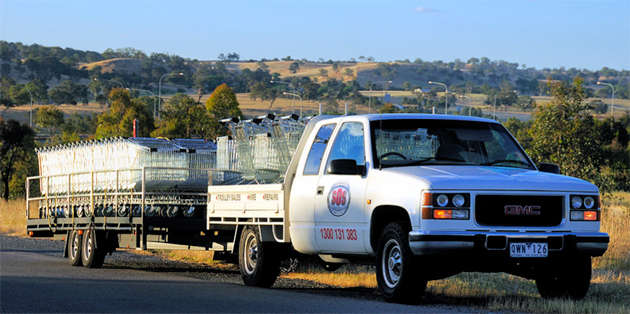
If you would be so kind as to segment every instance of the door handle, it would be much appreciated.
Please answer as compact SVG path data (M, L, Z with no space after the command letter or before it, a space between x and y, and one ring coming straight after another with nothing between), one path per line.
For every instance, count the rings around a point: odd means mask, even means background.
M323 195L324 190L324 186L318 186L317 189L317 195Z

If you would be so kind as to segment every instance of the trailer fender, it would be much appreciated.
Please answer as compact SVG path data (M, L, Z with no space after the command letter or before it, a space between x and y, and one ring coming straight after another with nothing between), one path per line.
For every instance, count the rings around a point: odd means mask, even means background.
M273 227L274 226L265 225L259 226L261 225L258 226L261 236L263 242L277 242L276 238L272 229Z
M64 242L64 248L63 257L66 258L67 258L69 253L68 242L70 238L71 232L72 234L72 230L69 230L66 235Z
M243 225L237 225L235 230L232 249L230 253L234 254L238 253L239 245L241 234L245 226Z

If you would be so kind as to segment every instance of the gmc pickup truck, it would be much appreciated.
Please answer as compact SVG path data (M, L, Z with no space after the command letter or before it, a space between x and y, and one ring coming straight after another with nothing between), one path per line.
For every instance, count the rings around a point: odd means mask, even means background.
M67 238L68 257L76 266L76 254L93 254L97 260L117 247L206 249L237 255L243 281L246 285L267 287L272 285L278 276L282 259L297 254L315 255L332 270L345 263L375 264L379 291L387 302L411 303L422 297L428 281L445 278L463 272L504 272L534 280L542 298L567 297L581 300L587 293L591 278L591 257L600 256L608 249L609 236L599 231L601 215L599 189L589 182L561 175L557 166L550 164L535 165L508 131L499 123L489 119L442 115L404 114L349 116L318 116L308 122L296 147L292 148L290 161L278 180L272 179L271 170L260 169L228 185L214 180L220 172L223 178L239 170L209 169L206 210L195 215L154 217L147 214L150 196L144 183L136 192L120 192L140 196L124 198L113 206L139 208L109 218L92 209L86 217L76 217L70 209L65 216L51 214L49 195L29 199L28 204L39 204L41 214L28 220L28 230L40 235L57 234ZM178 199L182 207L194 209L200 203L198 194L192 203L182 194ZM69 200L60 204L72 208L73 197L60 193ZM251 143L240 148L253 148L254 138L249 136ZM82 263L92 268L89 256ZM237 150L243 159L245 150Z

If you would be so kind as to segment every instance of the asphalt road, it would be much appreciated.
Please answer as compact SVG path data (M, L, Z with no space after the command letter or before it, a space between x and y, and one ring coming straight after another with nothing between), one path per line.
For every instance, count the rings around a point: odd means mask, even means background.
M86 313L136 313L159 312L182 313L199 312L210 313L387 313L465 313L476 312L464 307L457 307L434 305L427 306L421 305L412 306L387 303L380 301L315 293L296 292L295 289L277 288L268 289L248 287L241 284L221 282L221 280L192 278L167 271L146 271L106 264L102 269L89 269L82 267L71 267L65 259L45 250L27 250L3 246L0 252L0 313L26 312L39 313L43 312Z

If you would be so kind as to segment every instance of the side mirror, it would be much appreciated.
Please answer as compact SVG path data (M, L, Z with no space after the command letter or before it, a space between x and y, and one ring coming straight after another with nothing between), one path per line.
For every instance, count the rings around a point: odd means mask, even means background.
M547 163L541 162L538 166L538 170L544 172L552 173L556 174L560 174L560 169L558 165L556 164L551 163Z
M327 171L329 174L352 175L364 175L365 171L365 166L357 166L356 160L352 159L336 159L331 161Z

